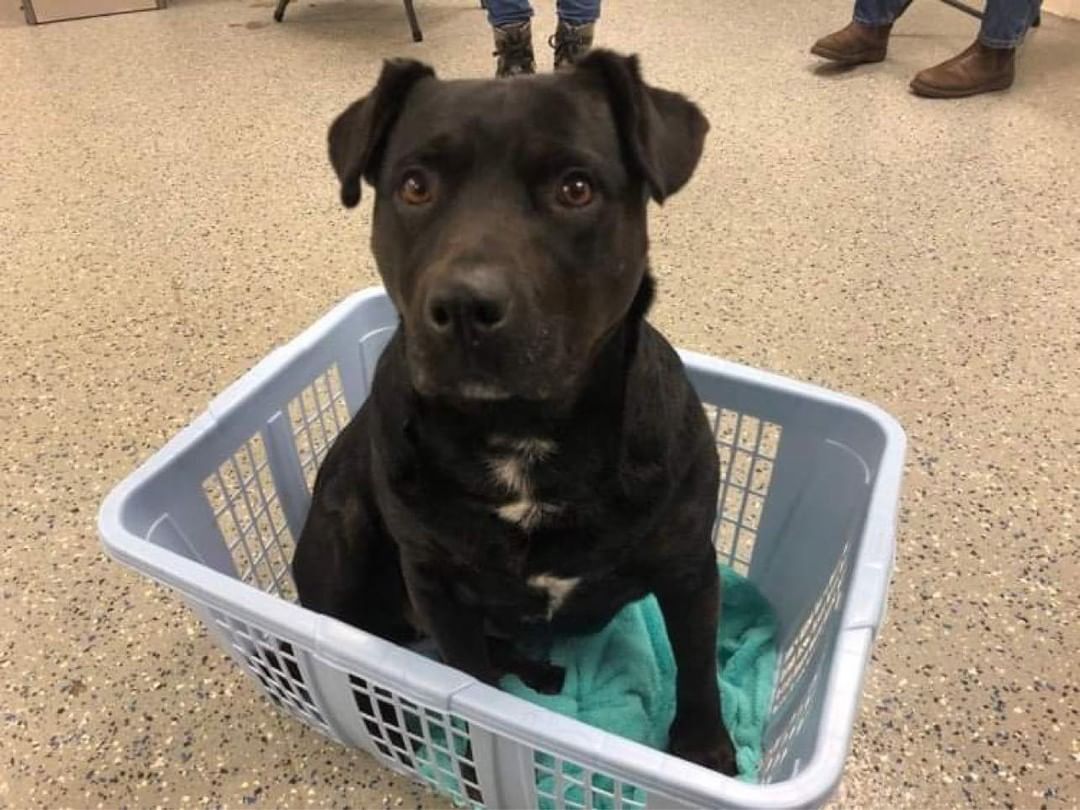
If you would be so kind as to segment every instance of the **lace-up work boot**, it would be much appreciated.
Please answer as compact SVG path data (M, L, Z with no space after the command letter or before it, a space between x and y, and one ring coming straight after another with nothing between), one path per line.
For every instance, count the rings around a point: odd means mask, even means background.
M536 70L530 21L493 27L495 50L493 55L497 57L496 77L501 78L533 74Z
M570 68L575 64L589 51L593 44L595 23L591 23L580 25L573 25L560 20L555 33L549 40L549 44L554 50L554 69L558 71Z

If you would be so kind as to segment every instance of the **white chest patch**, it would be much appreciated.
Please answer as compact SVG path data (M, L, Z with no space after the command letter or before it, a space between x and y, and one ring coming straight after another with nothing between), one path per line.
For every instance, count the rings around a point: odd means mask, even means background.
M548 574L531 575L526 582L530 587L547 592L548 597L547 618L551 619L580 581L579 577L569 578L563 578Z
M513 441L511 445L516 451L530 463L541 461L553 454L556 449L556 444L548 439L538 438L526 438Z
M521 456L503 456L490 459L489 464L493 476L496 482L511 493L517 495L524 495L530 488L528 463Z
M506 521L517 524L523 529L528 531L541 524L546 516L559 512L558 506L524 498L520 498L499 506L496 511L499 517Z
M493 455L488 462L494 481L512 498L494 510L501 519L516 524L527 532L539 525L545 517L558 511L558 506L541 502L535 498L530 476L533 468L554 452L556 447L553 442L541 438L511 439L493 436L492 443L497 449L497 455Z

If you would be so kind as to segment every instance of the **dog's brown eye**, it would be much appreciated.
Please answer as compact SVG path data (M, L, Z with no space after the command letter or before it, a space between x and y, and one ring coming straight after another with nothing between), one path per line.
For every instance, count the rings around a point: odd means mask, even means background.
M409 205L422 205L431 201L433 196L430 184L427 177L421 172L413 170L406 173L400 185L399 193L402 200Z
M579 208L587 205L593 200L594 194L593 186L588 176L580 172L572 172L564 177L561 181L557 196L559 203L567 207Z

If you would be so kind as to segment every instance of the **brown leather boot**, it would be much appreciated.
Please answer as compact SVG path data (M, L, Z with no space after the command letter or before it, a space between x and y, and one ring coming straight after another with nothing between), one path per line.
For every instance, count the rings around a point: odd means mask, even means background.
M1013 84L1015 72L1015 48L990 48L977 41L960 54L938 65L919 72L910 83L912 91L921 96L936 98L955 98L969 96L986 92L1004 90Z
M812 54L843 64L852 65L879 62L885 59L891 24L880 26L870 26L853 21L844 28L818 40L811 49Z

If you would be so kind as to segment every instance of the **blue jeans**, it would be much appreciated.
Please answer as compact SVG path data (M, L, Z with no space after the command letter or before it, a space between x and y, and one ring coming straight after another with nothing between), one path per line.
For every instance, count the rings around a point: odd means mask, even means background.
M533 16L533 10L529 0L485 0L491 25L499 27L510 24L525 22ZM575 26L592 23L599 19L601 0L557 0L556 7L559 20Z
M993 48L1012 48L1018 46L1031 24L1039 13L1042 0L987 0L978 39L983 45ZM895 21L905 9L908 0L855 0L854 20L865 25L878 26L889 24Z

